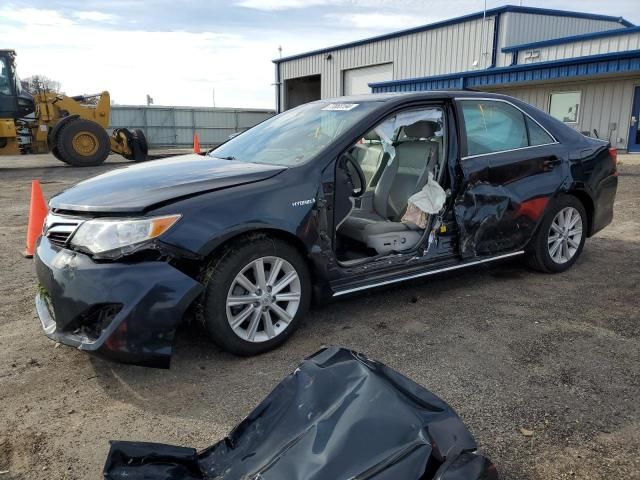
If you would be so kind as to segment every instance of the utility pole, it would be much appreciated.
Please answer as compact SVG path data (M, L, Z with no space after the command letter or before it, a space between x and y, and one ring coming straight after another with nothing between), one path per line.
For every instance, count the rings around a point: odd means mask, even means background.
M212 88L212 97L213 105L214 109L216 107L215 96L215 88Z

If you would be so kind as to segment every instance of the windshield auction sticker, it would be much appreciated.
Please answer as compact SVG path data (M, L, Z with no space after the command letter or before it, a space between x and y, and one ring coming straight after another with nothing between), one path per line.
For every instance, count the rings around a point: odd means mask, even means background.
M357 107L359 104L337 103L331 103L324 107L322 110L329 111L348 111L353 109Z

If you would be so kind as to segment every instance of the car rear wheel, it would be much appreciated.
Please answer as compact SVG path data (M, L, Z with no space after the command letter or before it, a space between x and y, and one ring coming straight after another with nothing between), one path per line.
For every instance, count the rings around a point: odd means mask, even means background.
M576 261L583 249L586 237L587 218L585 209L581 202L575 197L567 195L556 199L546 213L532 242L528 254L529 265L538 270L550 273L558 273L569 269Z
M283 241L260 235L243 239L228 248L212 262L207 272L207 282L202 315L203 321L213 341L222 348L234 354L245 356L255 355L272 349L283 343L294 331L309 307L311 291L310 278L306 262L295 248Z

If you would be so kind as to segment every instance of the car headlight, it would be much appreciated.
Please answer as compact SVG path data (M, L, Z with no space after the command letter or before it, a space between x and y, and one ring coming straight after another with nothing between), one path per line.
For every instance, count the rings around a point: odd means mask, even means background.
M70 240L71 245L85 249L96 254L114 250L118 250L125 253L134 249L139 244L160 236L172 227L181 216L177 215L134 219L112 219L108 218L88 220L80 225Z

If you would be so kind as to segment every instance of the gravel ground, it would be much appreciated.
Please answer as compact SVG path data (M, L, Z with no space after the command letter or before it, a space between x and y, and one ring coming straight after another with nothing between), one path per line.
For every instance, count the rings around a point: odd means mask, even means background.
M41 179L46 197L77 181L123 164L113 158L102 167L79 169L68 167L47 156L0 159L0 480L17 479L100 478L110 438L162 442L202 448L218 440L253 408L301 359L327 343L353 348L384 362L428 388L452 405L475 435L481 450L492 458L504 479L640 479L640 306L640 160L624 156L613 224L590 240L575 267L561 275L545 275L529 271L517 261L459 271L353 297L313 310L295 336L284 347L256 358L242 359L223 353L205 340L202 330L186 325L179 333L171 370L165 371L109 363L64 346L56 346L43 335L34 310L35 277L32 262L19 256L24 245L31 178ZM525 437L522 428L534 433Z

